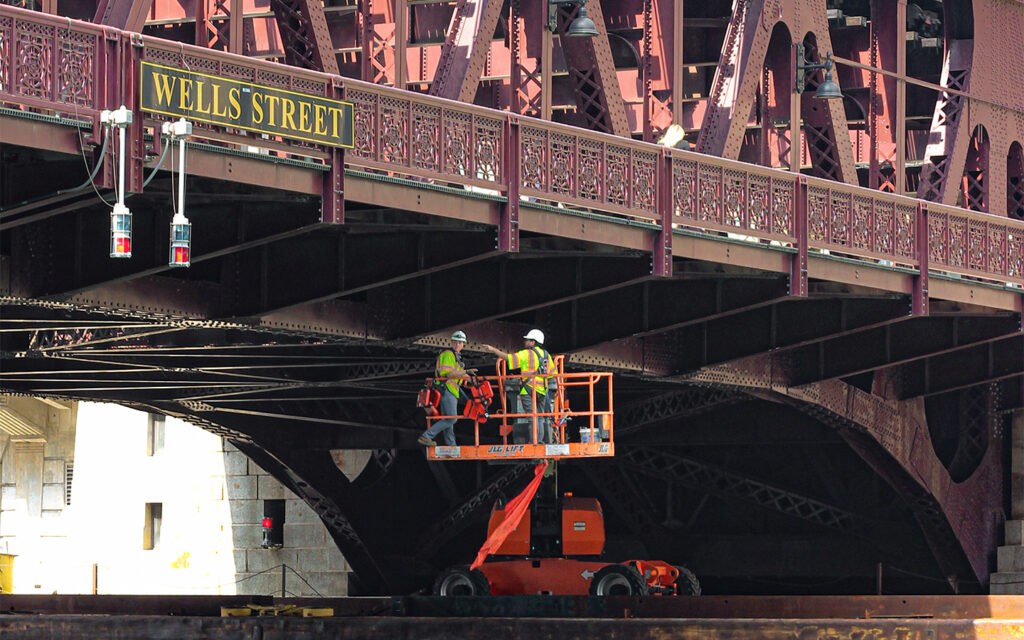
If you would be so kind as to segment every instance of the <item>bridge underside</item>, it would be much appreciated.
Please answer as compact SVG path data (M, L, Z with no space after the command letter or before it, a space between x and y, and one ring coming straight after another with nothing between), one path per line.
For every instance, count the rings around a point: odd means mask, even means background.
M594 216L553 216L524 202L519 252L497 251L496 201L482 194L352 171L346 177L345 225L322 225L318 196L190 176L188 213L196 230L191 269L166 268L169 176L161 172L145 194L134 196L136 256L124 261L108 260L108 193L88 191L53 195L86 179L81 157L9 144L0 148L1 390L16 393L113 402L184 418L229 439L316 508L356 573L352 593L398 593L423 588L441 567L468 560L482 539L490 504L519 490L526 478L525 466L427 462L415 443L424 421L411 400L452 328L467 330L469 363L489 368L480 343L512 348L526 327L542 327L552 352L567 353L572 367L616 370L616 458L609 461L563 463L559 489L601 498L609 527L609 557L657 557L692 567L711 592L863 592L873 590L880 568L888 592L978 592L986 586L1004 502L1001 438L1007 411L1021 406L1022 343L1018 310L1001 308L1001 292L973 282L937 282L928 316L915 316L904 273L850 265L827 254L811 256L808 297L792 297L788 256L778 248L737 238L677 235L670 277L652 277L650 252L621 245L636 229ZM342 468L339 450L364 450L365 468ZM19 203L52 196L45 206Z

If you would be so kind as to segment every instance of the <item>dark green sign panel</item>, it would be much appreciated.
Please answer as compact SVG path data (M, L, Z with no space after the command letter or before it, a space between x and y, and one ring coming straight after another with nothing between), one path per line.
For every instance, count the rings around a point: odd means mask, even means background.
M144 111L279 136L333 146L351 148L353 144L354 113L352 103L260 85L238 80L188 71L142 61L141 72L141 104Z

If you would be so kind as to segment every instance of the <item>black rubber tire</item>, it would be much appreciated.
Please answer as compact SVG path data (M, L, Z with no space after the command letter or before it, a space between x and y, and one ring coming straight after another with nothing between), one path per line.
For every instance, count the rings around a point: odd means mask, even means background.
M680 572L675 583L677 586L677 594L683 596L701 596L701 586L697 577L694 573L684 566L678 565L673 566Z
M590 586L590 595L595 596L623 595L628 596L645 596L649 594L649 588L646 581L636 568L632 566L619 564L611 564L602 568L593 576Z
M478 569L470 570L468 566L462 565L448 568L439 574L433 586L434 595L449 597L450 596L483 596L490 595L490 584L485 574Z

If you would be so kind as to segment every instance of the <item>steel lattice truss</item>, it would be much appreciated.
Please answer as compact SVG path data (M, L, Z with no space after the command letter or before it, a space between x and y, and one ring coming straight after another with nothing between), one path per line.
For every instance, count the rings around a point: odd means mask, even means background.
M443 517L424 531L418 538L419 557L428 557L461 533L481 511L490 507L499 495L507 494L513 484L527 473L531 469L530 465L516 465L496 475L485 484L468 496L458 505Z
M681 419L709 411L716 408L740 402L747 398L743 394L721 389L693 387L679 391L675 391L647 398L642 401L624 405L616 409L616 436L623 436L634 432L652 424L671 419Z
M653 516L654 512L647 497L638 490L619 464L589 465L584 468L584 472L591 483L598 491L603 501L619 515L633 532L637 534L647 533L659 530L662 526Z
M855 525L855 515L845 510L729 471L720 467L657 449L633 446L625 448L619 455L623 464L659 479L701 489L722 497L737 499L753 503L761 507L832 529L845 532L851 532Z

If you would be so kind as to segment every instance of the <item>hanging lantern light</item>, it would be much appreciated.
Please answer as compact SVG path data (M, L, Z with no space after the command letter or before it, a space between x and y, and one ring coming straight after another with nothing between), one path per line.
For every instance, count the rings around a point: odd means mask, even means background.
M110 258L131 258L132 215L129 209L123 203L115 203L110 216L111 222L111 231Z
M117 199L111 212L111 233L110 258L131 258L132 215L128 207L124 204L125 194L125 163L126 129L133 121L133 114L122 104L119 109L113 111L105 110L100 115L101 122L111 128L116 128L118 135Z
M179 143L178 189L177 210L174 214L170 226L169 267L190 267L191 225L185 214L185 185L186 181L185 166L186 139L192 132L192 124L181 117L178 121L163 123L163 133L169 137L168 144ZM173 171L172 173L172 189L173 187Z
M170 225L169 267L190 267L191 225L187 218L180 213L176 213L173 218Z

